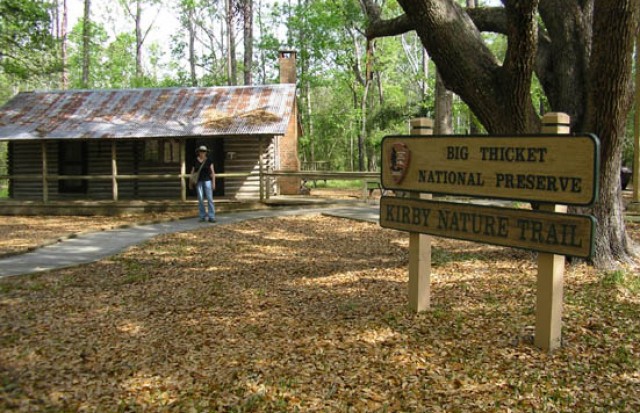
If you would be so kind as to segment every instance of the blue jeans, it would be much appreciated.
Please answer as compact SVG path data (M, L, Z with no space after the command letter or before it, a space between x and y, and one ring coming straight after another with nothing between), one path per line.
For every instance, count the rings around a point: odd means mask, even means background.
M199 210L199 215L200 219L204 219L207 217L205 208L204 201L205 196L206 196L208 207L208 219L215 219L215 208L213 200L212 180L208 180L206 181L198 181L196 189L197 189L198 200Z

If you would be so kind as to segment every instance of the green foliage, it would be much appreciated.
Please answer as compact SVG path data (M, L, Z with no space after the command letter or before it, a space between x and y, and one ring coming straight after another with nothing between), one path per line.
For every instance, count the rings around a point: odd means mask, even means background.
M130 33L120 33L113 42L109 44L105 51L105 79L112 87L121 88L135 86L138 81L135 77L135 51L136 43L135 36Z
M114 39L110 39L103 25L91 22L90 57L91 74L88 87L98 89L117 88L155 87L159 83L154 77L146 76L136 76L135 50L136 46L135 34L129 32L124 32L117 35ZM82 88L82 44L83 22L81 19L74 27L69 36L69 69L71 88ZM158 65L158 52L157 45L151 45L149 54L152 68Z
M103 63L104 59L104 44L108 39L108 35L103 25L94 22L90 22L90 30L91 36L89 40L89 65L91 69L91 74L88 87L92 88L109 87L102 82L104 67ZM72 29L68 36L68 68L70 80L70 84L72 88L82 88L82 82L83 41L83 33L84 23L82 18Z
M49 11L53 7L51 2L34 0L0 0L0 69L7 75L20 80L25 80L33 76L45 75L60 70L59 63L55 58L55 51L56 42L49 31L50 21Z
M363 186L363 180L319 180L310 185L315 188L320 188L343 189L353 189L362 190Z
M51 24L50 13L54 7L52 1L36 0L0 0L0 103L3 103L19 91L34 89L56 87L58 75L61 69L59 55L57 47L58 43L49 31Z
M635 136L634 127L634 111L630 111L626 124L624 141L623 145L622 164L627 167L632 168L633 164L634 148L634 140ZM640 109L636 108L636 111Z

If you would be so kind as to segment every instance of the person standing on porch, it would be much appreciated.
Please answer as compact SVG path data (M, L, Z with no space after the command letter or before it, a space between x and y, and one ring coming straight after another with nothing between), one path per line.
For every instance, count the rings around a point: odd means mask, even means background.
M198 199L200 222L216 222L215 215L215 207L213 199L213 192L215 189L215 172L213 163L208 156L208 148L205 146L201 146L196 149L197 158L191 172L200 171L198 177L196 188ZM208 215L205 206L205 196L208 209Z

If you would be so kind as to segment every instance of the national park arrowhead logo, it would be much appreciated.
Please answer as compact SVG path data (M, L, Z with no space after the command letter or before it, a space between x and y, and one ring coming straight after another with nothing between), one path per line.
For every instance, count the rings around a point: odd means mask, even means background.
M411 157L411 152L407 145L403 143L393 143L391 150L389 160L388 159L392 179L397 184L401 183L407 173Z

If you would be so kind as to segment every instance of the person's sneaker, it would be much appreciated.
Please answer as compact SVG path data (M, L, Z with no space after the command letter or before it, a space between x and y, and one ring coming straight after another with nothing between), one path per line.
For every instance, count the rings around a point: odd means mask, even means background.
M215 218L210 218L209 221L211 223L215 223L217 222Z
M200 217L199 222L206 222L206 219L202 218L201 219Z

